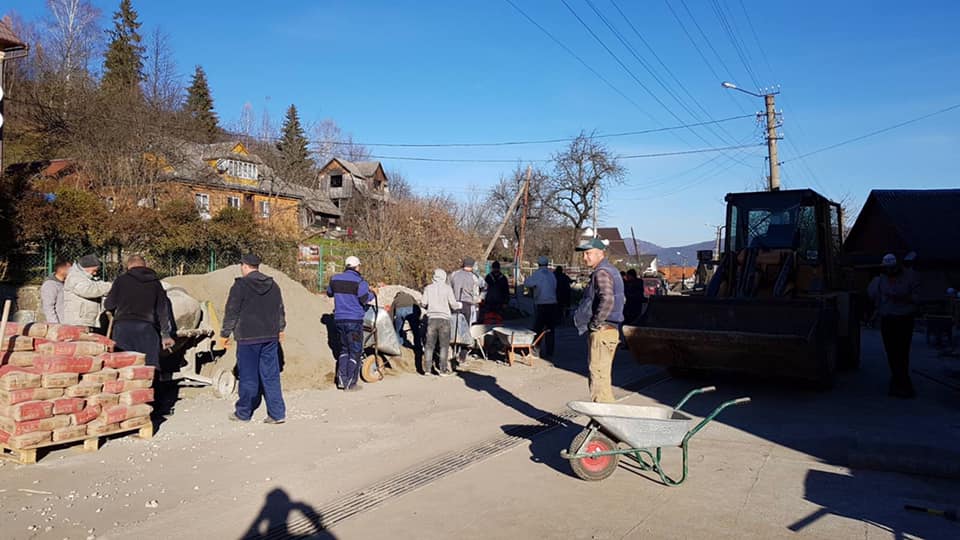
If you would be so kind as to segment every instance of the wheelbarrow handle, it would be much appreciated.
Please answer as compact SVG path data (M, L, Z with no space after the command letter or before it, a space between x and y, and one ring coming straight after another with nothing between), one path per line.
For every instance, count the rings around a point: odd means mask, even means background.
M674 407L674 410L680 410L685 403L692 397L699 394L716 391L716 386L708 386L697 389L695 389L686 394L684 398Z
M710 422L725 409L730 406L745 404L750 402L752 398L746 397L736 399L727 401L722 403L684 436L683 443L685 443Z

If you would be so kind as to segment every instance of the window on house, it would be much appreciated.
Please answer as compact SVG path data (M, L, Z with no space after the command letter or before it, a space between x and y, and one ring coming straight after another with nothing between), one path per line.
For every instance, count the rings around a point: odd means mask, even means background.
M259 208L260 206L260 216L264 218L270 217L270 201L260 201Z
M343 187L343 175L337 174L339 175L331 175L330 180L330 188L339 188Z
M204 193L196 193L195 196L195 203L198 210L202 213L208 213L210 209L209 199L209 195Z
M258 179L258 168L256 164L235 160L227 160L227 174L234 177L243 179L256 180Z
M228 208L239 209L241 202L239 197L235 196L228 196L227 200Z

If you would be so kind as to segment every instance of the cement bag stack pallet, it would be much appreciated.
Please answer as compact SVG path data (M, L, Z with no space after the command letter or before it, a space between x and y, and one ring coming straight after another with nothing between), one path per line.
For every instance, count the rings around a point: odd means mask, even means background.
M83 327L37 323L25 324L7 323L0 348L0 455L25 464L37 462L37 449L82 443L84 451L98 450L102 438L118 434L137 432L140 438L149 439L153 436L152 412L154 368L145 365L145 355L137 352L112 352L114 343L106 337L89 333Z

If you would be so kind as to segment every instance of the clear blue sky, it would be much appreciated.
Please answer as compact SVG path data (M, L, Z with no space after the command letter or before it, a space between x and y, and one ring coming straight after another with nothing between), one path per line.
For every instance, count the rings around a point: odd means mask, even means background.
M677 125L697 121L660 87L583 0L566 0L617 56L673 113L658 104L593 38L559 0L515 0L518 5L637 104L629 103L502 0L451 2L370 1L134 0L146 33L157 25L171 35L176 59L186 81L197 63L206 69L219 114L226 127L236 124L245 101L279 121L287 105L295 103L307 123L331 116L360 142L483 142L575 136L581 129L609 133ZM941 0L912 5L888 0L769 2L751 0L686 0L692 20L680 0L668 0L710 62L705 64L663 1L615 0L642 36L696 101L692 101L651 55L609 0L589 0L699 119L718 119L761 110L762 100L720 88L721 78L755 90L744 64L748 64L761 85L780 85L785 138L780 147L785 187L813 187L836 199L848 197L858 209L871 188L957 187L956 159L960 145L960 109L802 160L789 161L796 155L960 103L960 2ZM629 170L626 183L611 190L600 221L662 245L685 244L713 237L707 225L721 222L723 193L757 187L763 180L765 149L624 161ZM515 166L502 163L431 163L382 159L387 167L401 170L418 190L466 196L471 189L486 189ZM702 128L606 140L621 155L676 151L762 141L754 119L722 123L728 133ZM561 145L439 149L371 148L378 155L468 159L543 159ZM45 14L42 0L15 0L3 6L29 20ZM95 0L106 26L120 0ZM726 31L724 21L743 45L743 63ZM719 54L719 60L698 31L694 19Z

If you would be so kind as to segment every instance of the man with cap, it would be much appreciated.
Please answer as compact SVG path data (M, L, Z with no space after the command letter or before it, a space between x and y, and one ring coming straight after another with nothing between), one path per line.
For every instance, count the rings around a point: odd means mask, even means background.
M261 398L266 401L267 417L264 422L270 424L281 424L285 422L285 406L281 387L279 357L279 348L285 331L285 311L281 291L273 279L259 271L261 260L256 254L246 254L241 259L241 278L236 279L230 290L224 312L221 333L226 348L231 336L236 340L239 396L230 420L248 422L261 403Z
M501 271L501 266L499 261L494 261L491 266L491 271L484 279L487 290L484 300L484 307L487 312L500 313L503 307L509 301L509 283L506 277Z
M345 262L345 271L332 277L325 293L334 299L334 321L339 337L339 350L337 356L337 365L336 384L338 388L347 391L359 390L358 379L363 350L363 319L367 303L373 298L368 284L360 274L360 260L355 256L348 256Z
M476 321L476 306L479 302L481 288L485 288L486 284L473 271L475 260L470 257L463 257L462 268L450 274L449 283L454 293L455 298L462 306L458 312L463 314L468 326ZM468 350L465 346L459 350L458 361L462 364L466 359ZM456 327L457 335L462 329Z
M912 341L916 308L919 297L919 283L912 272L907 273L899 265L894 254L886 254L882 260L882 274L874 278L868 288L868 293L876 308L876 312L880 319L881 334L891 373L889 395L902 398L911 398L916 395L909 374L909 354Z
M614 401L611 376L613 359L619 344L619 326L623 323L624 285L618 270L605 258L606 245L599 239L595 237L581 243L575 250L583 253L583 258L586 265L593 269L589 282L574 316L574 323L581 335L588 332L589 387L592 401L597 402L609 403Z
M549 258L541 255L538 259L538 269L525 280L524 287L532 291L535 307L535 315L534 330L538 335L546 329L547 333L541 339L541 346L540 357L545 358L552 358L554 352L555 340L554 332L559 316L557 294L557 281L555 275L548 267Z
M161 348L170 349L174 343L172 336L173 328L170 301L155 271L147 267L145 259L139 255L131 255L126 262L126 272L117 278L104 302L104 309L113 313L114 320L112 336L119 350L145 353L147 365L158 367Z
M65 324L89 327L98 327L101 310L101 301L110 291L111 283L94 280L101 264L96 255L89 254L81 257L70 269L64 282L63 315L60 322Z

